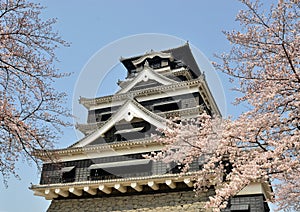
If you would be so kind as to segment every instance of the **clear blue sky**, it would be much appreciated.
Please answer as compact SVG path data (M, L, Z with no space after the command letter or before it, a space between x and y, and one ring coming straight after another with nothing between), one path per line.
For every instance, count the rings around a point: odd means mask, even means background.
M209 60L214 60L213 54L227 51L230 47L221 30L229 30L238 27L235 21L235 15L242 5L236 0L189 0L191 1L167 0L162 1L156 0L149 1L141 0L130 0L124 1L112 0L108 1L100 0L68 0L41 0L40 3L46 7L42 14L46 17L50 18L54 17L58 18L58 22L55 26L63 38L71 43L71 47L67 48L61 48L56 52L60 62L55 65L63 71L69 72L73 72L73 76L61 80L57 84L57 89L63 90L69 94L68 106L71 110L74 100L77 105L77 99L73 100L73 94L80 73L87 62L97 51L113 41L129 36L144 33L156 33L172 35L184 40L188 40L191 44L201 50ZM32 191L29 190L30 183L37 184L39 181L39 174L34 166L30 167L26 162L19 162L19 170L21 181L11 178L7 190L0 182L0 212L31 211L46 211L50 202L40 197L34 196ZM76 141L77 136L73 128L65 129L65 134L58 143L56 147L65 147ZM221 80L225 88L227 102L231 102L234 95L229 90L228 82L224 77L220 75ZM228 105L228 113L233 115L235 110L232 106ZM115 87L105 86L109 90L114 91ZM118 55L126 57L132 55ZM110 81L108 85L116 83ZM176 47L171 45L169 48Z

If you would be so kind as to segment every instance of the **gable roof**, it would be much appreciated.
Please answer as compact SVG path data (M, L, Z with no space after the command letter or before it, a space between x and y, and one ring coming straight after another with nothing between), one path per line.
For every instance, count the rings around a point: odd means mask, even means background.
M133 99L129 99L119 108L120 109L111 116L101 127L94 132L80 140L74 144L69 147L82 147L87 145L91 143L101 136L102 136L118 122L124 119L125 120L129 122L134 118L140 118L159 128L165 128L165 123L169 120L167 120L156 114L148 110L136 101Z
M150 67L146 67L140 72L139 72L137 76L130 82L127 85L117 92L117 94L120 94L128 92L130 90L136 85L140 82L146 82L151 79L163 85L169 85L173 83L177 83L177 81L173 80L158 73L151 68Z

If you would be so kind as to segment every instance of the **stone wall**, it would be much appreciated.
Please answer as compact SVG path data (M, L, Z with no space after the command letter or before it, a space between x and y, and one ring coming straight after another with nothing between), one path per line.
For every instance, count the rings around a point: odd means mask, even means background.
M48 207L48 212L72 212L93 212L98 211L105 212L103 211L116 212L139 212L143 211L152 212L157 212L164 211L162 212L189 211L196 212L207 211L211 211L203 209L203 202L207 200L207 196L206 195L195 197L195 193L192 191L183 191L181 192L164 193L156 194L147 194L124 196L116 196L97 198L75 199L69 199L53 200L49 208Z

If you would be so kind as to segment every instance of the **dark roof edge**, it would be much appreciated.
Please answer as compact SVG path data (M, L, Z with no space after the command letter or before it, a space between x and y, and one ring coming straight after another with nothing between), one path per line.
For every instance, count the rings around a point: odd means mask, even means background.
M171 53L173 57L177 60L181 60L185 65L189 67L196 76L200 76L202 73L199 68L197 63L193 55L188 41L185 44L178 47L173 48L165 50L155 51L150 51L144 54L127 58L123 58L123 57L120 58L120 62L128 69L132 68L133 64L132 65L132 61L137 59L143 56L148 54L152 54L154 52L160 52L167 53Z

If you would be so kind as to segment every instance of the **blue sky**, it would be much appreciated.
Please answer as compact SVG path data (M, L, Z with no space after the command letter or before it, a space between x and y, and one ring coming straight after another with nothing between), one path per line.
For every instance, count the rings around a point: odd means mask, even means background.
M72 110L73 106L80 108L77 98L72 98L77 85L77 81L87 64L95 53L117 40L130 36L143 33L156 33L173 36L184 41L189 41L193 46L202 51L209 60L215 60L213 54L229 50L230 46L221 30L229 30L239 27L235 21L235 16L242 5L236 0L192 0L186 1L180 0L167 0L163 1L155 0L150 1L140 0L128 0L124 1L112 0L108 1L100 0L68 0L41 0L40 3L46 7L42 14L46 18L57 17L59 22L54 27L61 34L62 38L71 43L71 47L58 49L57 55L60 60L56 65L60 70L73 73L70 77L60 80L56 85L58 89L67 92L69 96L67 106ZM36 196L28 189L30 183L37 184L39 180L39 174L34 166L30 166L25 162L20 162L18 166L21 180L10 179L7 190L0 182L0 212L31 211L45 211L51 202ZM115 82L124 75L125 69L119 65L114 68L118 73L110 75L105 78L108 83L100 87L100 95L115 91ZM76 141L79 134L72 128L67 128L61 140L57 142L57 147L66 147ZM227 114L236 114L236 110L230 103L235 95L229 90L230 86L225 77L218 73L224 87L227 103ZM133 55L118 55L128 57ZM144 52L135 52L139 54Z

